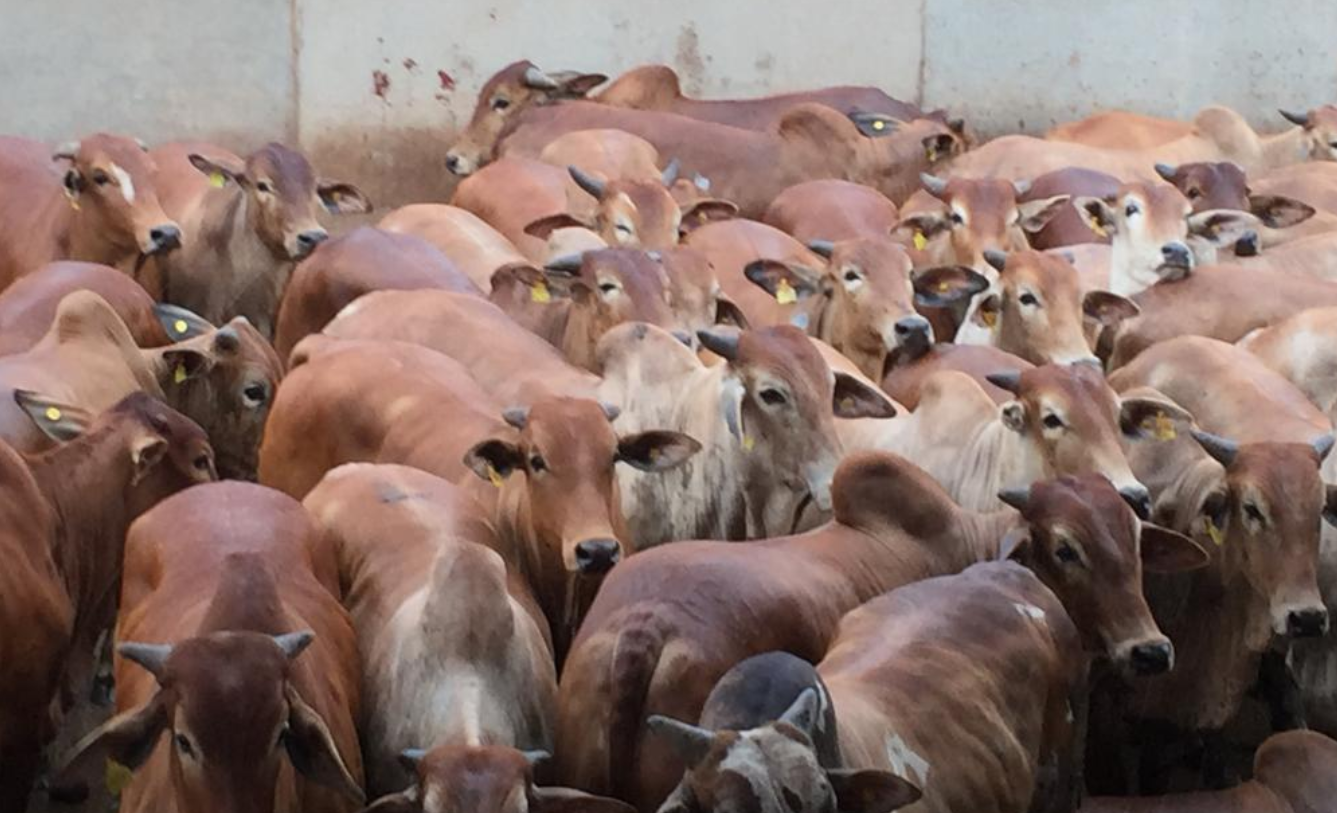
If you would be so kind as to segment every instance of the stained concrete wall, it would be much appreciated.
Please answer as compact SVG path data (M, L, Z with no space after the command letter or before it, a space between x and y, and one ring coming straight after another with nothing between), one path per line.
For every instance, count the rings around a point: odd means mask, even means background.
M325 173L357 182L382 204L445 197L451 188L440 162L455 128L468 119L478 88L498 67L523 56L546 68L595 70L612 75L637 64L662 61L678 69L688 93L716 96L747 95L837 83L875 83L897 96L961 112L984 134L1020 129L1034 132L1103 107L1124 107L1184 118L1208 103L1230 103L1262 127L1279 126L1275 106L1305 108L1337 98L1337 60L1327 45L1337 40L1337 4L1327 0L1132 0L1107 5L1058 0L683 0L670 3L621 0L380 0L125 0L0 0L0 132L60 141L97 128L131 132L146 139L209 138L240 150L274 138L303 145Z

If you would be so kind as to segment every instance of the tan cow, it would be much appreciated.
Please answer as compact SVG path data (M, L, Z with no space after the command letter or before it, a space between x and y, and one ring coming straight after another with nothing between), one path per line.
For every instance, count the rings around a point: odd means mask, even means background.
M23 277L0 293L0 355L8 355L28 350L45 335L54 318L60 301L75 290L89 290L103 298L127 326L136 344L141 347L155 347L167 344L170 340L154 310L154 301L141 286L125 274L109 266L75 261L57 261Z
M745 269L756 260L772 260L807 268L820 268L825 264L822 257L789 235L771 226L751 220L734 219L706 225L689 233L683 242L686 246L702 253L713 268L723 293L737 308L749 324L768 325L792 323L802 309L797 300L781 302L748 279Z
M317 220L318 208L333 214L359 214L371 211L371 203L354 185L317 177L306 156L279 143L270 143L243 158L210 144L181 142L164 145L151 152L156 165L155 179L164 207L187 231L180 250L156 259L156 298L188 308L213 322L223 322L237 315L246 316L265 338L272 339L278 306L295 262L307 257L329 235Z
M1087 197L1103 198L1117 194L1122 183L1119 179L1104 173L1082 168L1064 168L1036 176L1027 192L1017 198L1024 203L1065 193L1072 199ZM1040 250L1086 244L1109 244L1110 234L1098 234L1093 230L1089 217L1074 207L1065 207L1054 215L1043 228L1029 236L1030 246Z
M66 259L103 263L131 272L145 257L178 248L182 238L181 227L164 213L154 186L154 162L139 142L120 136L99 133L59 147L53 154L36 141L0 136L0 289L52 261Z
M118 624L117 715L82 740L57 776L104 776L109 759L134 772L120 795L121 810L154 811L166 803L176 810L355 811L362 800L362 763L355 726L360 713L356 633L338 598L337 567L329 550L320 546L314 523L296 500L253 484L223 483L191 489L165 501L136 521L129 534Z
M498 139L513 119L530 106L546 104L561 98L581 98L590 90L607 80L603 74L584 74L574 71L545 72L526 59L507 65L488 79L481 89L470 120L447 153L446 168L456 176L467 176L477 171L491 160Z
M607 332L597 350L604 376L600 396L621 408L628 429L668 428L683 432L700 442L703 451L676 471L653 478L637 475L621 480L621 498L632 535L641 547L690 538L743 539L772 536L792 530L809 499L822 511L829 510L831 479L842 452L833 417L884 417L895 413L884 395L845 373L832 371L806 336L791 325L736 332L704 331L697 334L703 346L727 362L709 368L672 336L647 324L626 324Z
M1190 134L1193 129L1192 123L1154 117L1123 110L1111 110L1097 113L1076 121L1063 123L1047 131L1044 137L1048 140L1073 142L1111 150L1139 150L1162 145Z
M804 243L819 239L842 240L863 237L881 237L889 234L899 220L898 208L887 197L871 187L838 179L823 179L799 183L784 190L773 200L762 217L762 221L789 234Z
M0 572L0 615L7 633L0 638L0 758L6 768L0 774L0 807L22 811L41 760L41 750L55 735L69 698L88 689L96 637L114 618L114 592L119 575L126 530L135 517L175 491L214 479L213 456L203 432L194 423L144 394L132 394L96 418L76 407L27 392L16 393L18 403L41 429L63 443L54 449L36 456L21 455L0 443L0 476L7 496L0 511L0 545L7 565Z
M987 376L1001 372L1022 371L1033 367L1025 360L988 345L962 345L939 342L916 352L897 352L890 354L880 386L893 400L911 410L917 409L924 389L935 373L951 370L967 374L998 405L1013 399L1012 393L989 382Z
M278 314L274 345L280 357L286 359L301 339L320 330L346 306L363 294L376 290L394 289L405 290L441 289L481 295L481 290L443 254L425 240L406 234L398 234L369 227L360 227L344 235L322 244L312 256L298 266L285 292Z
M433 245L444 255L482 291L490 290L492 274L501 267L512 264L525 264L530 262L506 237L474 214L458 207L441 204L422 203L405 206L389 212L376 224L378 229L388 232L416 236Z

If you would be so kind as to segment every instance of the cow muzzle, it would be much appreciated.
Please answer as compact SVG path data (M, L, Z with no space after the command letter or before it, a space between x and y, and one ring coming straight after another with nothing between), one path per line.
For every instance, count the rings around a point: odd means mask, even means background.
M452 174L461 177L465 177L470 175L477 171L478 167L476 161L462 154L452 151L447 154L445 161L446 169Z
M918 358L928 351L933 339L931 325L925 317L918 315L911 315L895 321L890 337L884 337L884 344L887 350L901 349L911 358Z
M1119 493L1121 497L1134 511L1141 520L1149 520L1151 516L1152 504L1149 492L1144 486L1138 484L1120 488Z
M1174 665L1174 651L1173 644L1167 639L1140 643L1133 646L1129 651L1129 660L1128 664L1133 673L1140 676L1147 676L1165 674L1172 670Z
M1274 620L1274 631L1279 635L1295 638L1319 637L1326 634L1330 624L1328 611L1322 606L1307 606L1288 609Z
M321 228L303 230L289 240L287 248L290 259L299 260L309 256L319 244L327 240L329 236L327 231Z
M1192 270L1194 260L1192 252L1186 244L1177 241L1164 244L1161 249L1162 263L1159 270L1162 276L1174 279L1180 278Z
M820 511L827 512L832 511L832 484L834 472L834 467L813 465L806 468L805 473L805 484L809 495Z
M575 548L575 560L577 571L584 575L600 575L608 572L620 561L621 553L620 543L614 539L589 539L578 543Z
M146 240L142 246L142 250L145 255L152 255L166 252L180 247L182 238L181 230L175 223L167 222L155 226L150 229Z

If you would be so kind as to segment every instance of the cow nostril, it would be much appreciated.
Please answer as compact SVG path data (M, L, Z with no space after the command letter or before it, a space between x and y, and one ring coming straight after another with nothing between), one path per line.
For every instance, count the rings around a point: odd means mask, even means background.
M459 157L454 155L448 155L445 162L446 167L450 172L454 173L459 171L461 165L461 161Z
M156 250L178 247L180 243L180 230L176 225L164 224L150 229L149 236Z
M1124 500L1135 512L1140 519L1145 520L1151 519L1151 500L1148 491L1142 486L1137 487L1125 487L1119 491L1120 495Z
M1161 251L1164 259L1170 263L1178 265L1187 265L1191 256L1187 247L1178 243L1171 243L1163 246Z
M1310 608L1290 611L1287 616L1287 628L1288 634L1294 637L1316 637L1324 635L1328 631L1329 619L1326 608Z
M1155 643L1140 644L1133 647L1131 651L1131 664L1135 673L1141 675L1163 674L1169 671L1173 664L1173 646L1168 640Z
M621 552L620 545L615 539L593 539L582 541L576 546L575 555L577 569L581 574L596 575L606 573L619 561Z
M895 323L894 329L897 334L901 336L908 336L914 334L926 334L929 328L929 322L921 316L903 318Z
M305 249L309 250L328 239L328 233L322 229L310 230L299 233L296 238L299 245Z

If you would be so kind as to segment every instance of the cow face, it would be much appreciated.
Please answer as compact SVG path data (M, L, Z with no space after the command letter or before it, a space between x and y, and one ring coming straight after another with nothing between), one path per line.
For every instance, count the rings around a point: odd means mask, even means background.
M201 318L181 308L158 306L155 310L169 336L177 340L173 345L143 351L155 368L161 386L171 405L198 421L209 434L217 450L220 474L226 478L255 479L258 462L258 452L269 407L283 370L277 354L244 317L237 317L221 328L215 328Z
M1302 114L1293 113L1283 110L1279 112L1289 121L1301 127L1306 152L1311 160L1337 161L1337 107L1329 104Z
M729 362L720 405L728 430L744 452L748 473L745 479L757 493L749 493L749 536L771 536L790 531L802 506L810 497L822 511L831 510L831 482L842 452L832 417L892 417L896 410L882 394L844 373L832 373L822 356L802 332L789 325L731 334L703 331L699 336L704 346Z
M524 752L502 746L440 746L429 752L405 751L400 760L415 777L415 783L402 792L383 797L365 809L362 813L567 813L578 810L587 813L633 813L634 808L623 802L562 787L537 787L532 780L532 764L549 756L544 752Z
M1192 541L1172 531L1147 523L1140 523L1124 497L1103 476L1090 474L1037 483L1029 488L999 496L1021 512L1026 525L1010 534L1002 553L1027 565L1057 594L1082 635L1087 649L1107 656L1121 671L1142 675L1165 673L1173 667L1173 646L1156 625L1142 592L1142 571L1172 572L1206 566L1209 555Z
M1017 197L1029 190L1029 183L990 179L954 179L946 181L925 173L920 180L937 205L929 210L906 215L892 231L892 235L905 245L912 245L926 256L921 266L963 265L990 276L994 273L984 258L987 251L1020 251L1029 247L1027 235L1041 230L1070 200L1064 195L1018 204Z
M676 324L689 333L694 342L697 331L707 329L716 324L731 324L740 328L748 328L747 319L738 306L723 293L714 268L705 254L697 250L681 246L657 253L668 280L670 305Z
M357 188L350 184L322 179L318 181L310 164L302 154L277 143L270 143L249 156L243 167L191 153L188 160L200 171L209 176L215 186L237 185L247 197L250 225L275 256L281 259L300 260L327 238L328 234L315 217L319 208L334 214L371 212L371 204Z
M816 689L806 689L777 721L747 731L711 731L658 715L647 721L652 734L665 740L688 767L681 783L660 808L660 813L705 813L712 810L733 813L825 813L836 810L849 813L884 813L912 803L920 797L920 790L891 772L875 770L825 769L818 762L812 737L818 716L818 699Z
M456 176L469 176L491 160L497 143L507 126L529 107L564 98L582 98L587 92L608 79L602 74L584 74L572 71L545 73L526 59L505 67L487 81L482 88L470 121L447 154L445 167Z
M1195 162L1176 166L1157 164L1155 168L1160 176L1180 190L1190 202L1195 213L1217 210L1240 210L1250 213L1264 226L1279 229L1296 225L1312 217L1317 212L1313 207L1292 198L1273 195L1255 195L1250 192L1244 171L1232 162Z
M508 410L503 418L520 433L517 438L490 438L471 448L464 461L477 475L501 487L500 500L515 510L499 510L499 515L516 518L525 527L507 535L531 541L525 553L527 571L536 577L544 609L560 630L576 624L569 596L578 577L602 577L630 549L618 498L615 467L619 461L646 472L662 472L680 465L701 447L694 439L676 432L652 431L619 437L611 426L618 410L587 399L551 398L536 402L531 407Z
M104 134L97 134L57 149L54 160L68 162L63 181L64 191L85 234L77 259L114 263L124 254L155 254L178 248L182 237L179 225L165 214L158 199L153 181L156 170L155 163L140 143L127 138Z
M289 679L291 661L313 640L309 631L273 637L255 632L219 632L183 641L175 646L128 643L119 645L118 654L151 672L159 689L144 706L118 715L87 738L60 774L77 776L93 765L100 769L108 758L134 771L150 758L160 737L166 734L174 806L178 809L227 813L274 810L282 763L286 760L309 780L328 786L361 803L362 791L346 767L324 720L305 702Z
M1254 593L1269 604L1272 635L1305 637L1325 634L1330 623L1317 589L1316 576L1321 517L1337 517L1337 489L1323 484L1318 468L1332 447L1331 435L1316 439L1314 444L1260 443L1242 444L1196 431L1193 435L1206 452L1225 467L1222 485L1203 498L1193 529L1210 542L1225 574L1245 577Z

